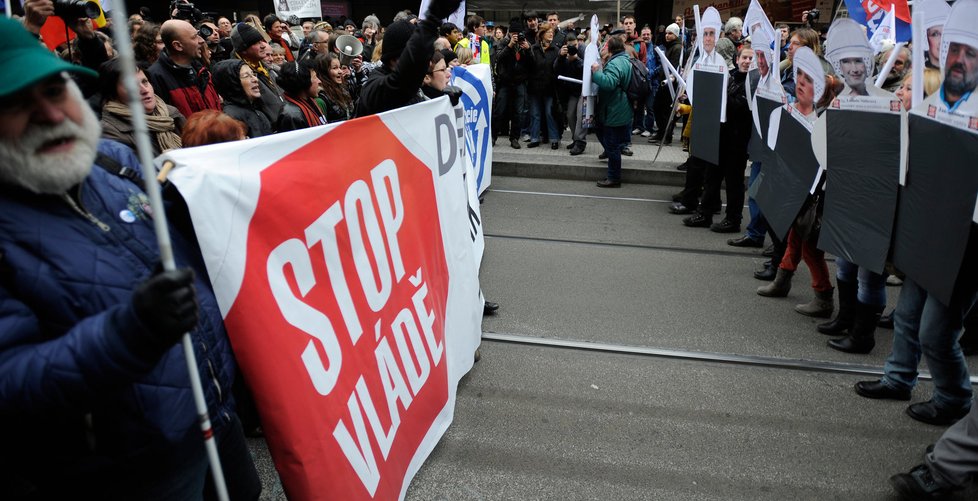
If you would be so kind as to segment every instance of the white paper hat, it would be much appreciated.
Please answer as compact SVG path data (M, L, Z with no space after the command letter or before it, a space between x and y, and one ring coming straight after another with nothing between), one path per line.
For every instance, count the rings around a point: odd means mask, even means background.
M943 30L940 59L942 70L945 66L946 59L950 43L959 43L978 49L978 33L975 28L978 24L978 0L958 0L950 10L948 18Z
M806 47L799 47L794 53L792 58L793 66L793 75L797 86L798 77L797 73L799 69L812 78L814 90L814 101L817 102L821 99L825 88L825 74L820 60L810 48Z
M925 30L935 26L941 26L945 24L948 18L951 8L944 0L917 0L914 5L915 10L920 10L923 14L923 26Z
M755 51L764 51L767 57L769 64L774 64L774 50L772 46L773 41L771 36L766 30L762 29L756 31L751 34L750 39L751 48Z
M762 7L756 0L752 0L744 20L744 32L750 35L753 35L754 31L752 27L758 24L773 31L773 27Z
M866 66L866 73L872 76L874 67L874 53L862 28L857 22L849 18L839 18L832 23L827 36L826 45L826 58L832 65L837 75L842 75L841 60L848 58L862 58Z
M714 28L718 37L722 31L723 24L721 20L720 15L716 8L710 6L703 13L700 20L701 28L700 34L707 28Z

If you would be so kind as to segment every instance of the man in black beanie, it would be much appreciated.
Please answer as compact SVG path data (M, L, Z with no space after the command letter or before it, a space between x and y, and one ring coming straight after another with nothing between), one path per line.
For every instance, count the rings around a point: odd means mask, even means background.
M383 112L424 101L420 90L434 51L434 42L437 37L441 21L457 10L461 0L432 0L426 13L416 25L404 20L394 22L385 31L381 60L383 65L371 73L361 92L356 114L359 117Z
M234 55L245 62L252 70L258 78L261 92L262 110L273 123L277 121L283 107L282 90L275 84L275 78L262 62L266 52L271 50L261 33L251 25L245 22L236 24L232 30L230 37L234 50Z

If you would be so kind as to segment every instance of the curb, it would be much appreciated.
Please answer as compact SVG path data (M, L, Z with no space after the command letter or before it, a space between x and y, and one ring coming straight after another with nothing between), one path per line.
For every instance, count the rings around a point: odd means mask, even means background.
M509 161L493 161L492 170L492 175L531 178L596 181L604 179L607 172L606 163L599 166L548 164L539 164L527 162ZM626 183L672 186L684 187L685 179L685 172L675 170L679 163L669 162L659 162L657 170L647 169L627 168L627 162L623 161L622 176L622 181Z

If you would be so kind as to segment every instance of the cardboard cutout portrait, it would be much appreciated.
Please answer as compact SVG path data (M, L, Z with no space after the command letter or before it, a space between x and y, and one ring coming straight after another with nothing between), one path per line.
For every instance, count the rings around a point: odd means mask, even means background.
M773 149L765 159L762 173L763 179L757 184L757 191L754 197L776 235L783 240L787 238L788 232L809 195L820 169L811 146L811 125L808 119L791 106L778 107L771 115L771 122L768 133L772 139Z
M723 119L723 113L726 84L725 74L721 74L707 71L698 71L694 69L696 76L694 80L694 93L698 96L694 105L695 115L691 125L690 146L690 155L715 165L719 165L719 148L720 126Z
M971 224L978 222L978 169L974 168L978 147L978 99L974 95L978 82L978 58L969 57L978 51L978 33L973 32L978 18L978 0L959 0L952 8L943 32L941 56L943 81L940 89L910 111L910 145L908 166L900 198L894 235L893 263L909 277L945 304L950 302L964 256Z
M589 40L584 52L582 98L586 100L582 107L583 123L586 128L590 128L594 126L594 114L596 103L596 97L598 93L597 85L592 83L591 78L591 66L595 63L600 63L600 57L598 45L599 29L599 25L597 16L593 14L590 24Z
M825 201L818 248L877 273L883 272L890 245L896 210L901 156L900 130L902 122L898 107L896 113L890 113L829 109L823 116L827 133Z
M713 7L708 7L697 26L700 54L693 66L688 82L691 88L686 92L695 108L695 117L692 123L690 139L690 154L715 165L719 163L719 140L720 124L725 121L727 80L729 76L725 60L716 51L716 41L722 31L722 25L718 11Z
M877 96L892 99L892 94L876 87L872 77L874 73L874 53L861 26L853 20L848 18L840 18L833 22L828 33L826 58L832 65L836 74L843 78L845 86L839 96Z

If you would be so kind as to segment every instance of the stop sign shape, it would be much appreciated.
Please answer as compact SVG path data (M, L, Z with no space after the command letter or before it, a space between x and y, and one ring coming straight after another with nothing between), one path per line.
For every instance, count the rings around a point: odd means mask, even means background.
M339 126L263 169L257 206L248 226L245 270L241 286L224 320L238 359L258 405L269 444L289 499L387 499L399 497L412 458L440 412L448 405L448 377L445 348L445 320L448 289L448 269L441 232L432 170L418 159L375 117Z

